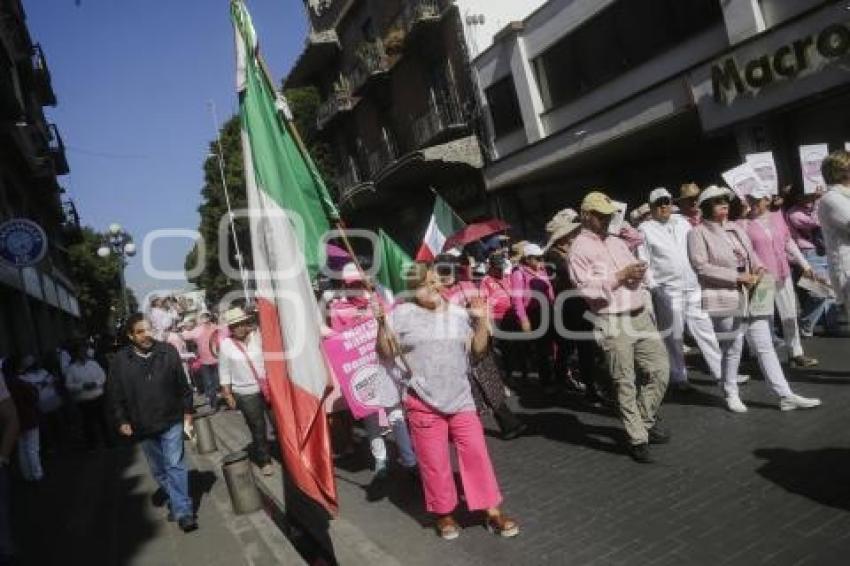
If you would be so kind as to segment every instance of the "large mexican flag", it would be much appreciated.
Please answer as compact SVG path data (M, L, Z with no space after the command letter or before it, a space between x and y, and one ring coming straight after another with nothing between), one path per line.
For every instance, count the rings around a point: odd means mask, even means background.
M259 59L257 41L251 18L241 0L231 0L231 10L235 31L237 59L237 77L247 198L249 209L257 304L272 405L287 478L298 490L333 514L338 510L327 422L322 402L331 387L328 368L320 348L321 321L311 282L311 275L323 259L324 250L319 247L320 238L330 227L330 219L338 218L337 212L313 163L294 137L290 123L280 115L285 103L270 82Z

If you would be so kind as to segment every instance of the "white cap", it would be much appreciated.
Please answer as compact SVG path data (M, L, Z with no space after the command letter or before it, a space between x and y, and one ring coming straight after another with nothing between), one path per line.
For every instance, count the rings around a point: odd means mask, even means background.
M648 201L650 205L654 204L658 200L662 198L668 198L672 200L672 195L667 189L663 187L659 187L651 191Z
M544 254L543 250L538 244L529 243L524 246L523 251L523 257L542 257Z
M713 185L710 186L700 193L697 203L700 205L707 200L718 197L725 196L731 200L736 198L735 193L729 188Z

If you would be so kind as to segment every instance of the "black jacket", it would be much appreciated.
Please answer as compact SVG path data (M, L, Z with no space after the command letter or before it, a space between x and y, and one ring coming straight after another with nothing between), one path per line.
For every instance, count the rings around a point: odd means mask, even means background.
M171 345L156 341L147 359L137 354L130 345L115 353L112 361L106 388L110 414L116 426L127 423L132 425L134 436L143 437L157 434L182 421L184 413L190 413L193 408L193 397L177 350Z

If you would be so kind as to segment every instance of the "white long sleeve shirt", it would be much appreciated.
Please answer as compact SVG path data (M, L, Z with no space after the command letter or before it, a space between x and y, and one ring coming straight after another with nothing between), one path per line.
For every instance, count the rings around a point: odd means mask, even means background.
M668 221L663 223L653 219L644 222L638 227L644 238L644 242L638 249L638 257L648 264L647 281L650 288L659 287L686 290L699 289L696 275L690 263L687 247L687 238L692 226L687 220L678 215L672 215Z
M253 332L242 345L245 349L245 353L235 344L233 338L226 338L221 343L219 354L219 377L221 386L231 386L234 393L244 395L260 393L260 387L248 361L249 357L260 379L265 379L265 370L261 340L258 332Z
M76 401L89 401L97 398L103 395L103 389L106 378L104 371L97 362L89 359L82 363L75 361L71 363L68 367L66 375L66 387L73 396Z
M850 187L836 185L830 187L819 203L818 213L823 233L833 285L840 299L846 300L850 299Z

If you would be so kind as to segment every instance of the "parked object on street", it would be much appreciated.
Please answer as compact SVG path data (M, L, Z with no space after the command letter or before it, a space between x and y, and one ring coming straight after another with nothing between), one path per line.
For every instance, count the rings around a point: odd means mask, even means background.
M244 451L238 451L227 455L222 461L222 472L227 486L234 512L238 515L248 514L262 509L262 500L254 478L252 466L248 453Z

